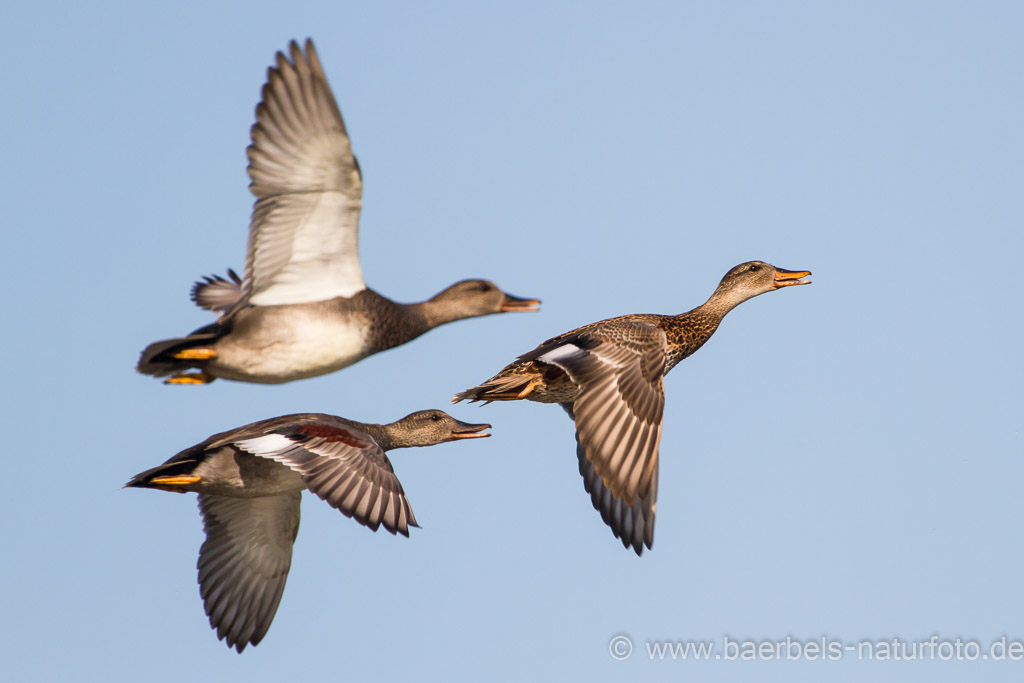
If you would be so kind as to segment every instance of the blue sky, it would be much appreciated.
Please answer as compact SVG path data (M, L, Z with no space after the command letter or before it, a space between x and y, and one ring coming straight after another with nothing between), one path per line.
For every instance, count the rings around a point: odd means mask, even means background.
M2 196L5 209L5 462L2 660L15 680L172 681L184 675L264 682L301 674L333 679L619 679L906 680L1019 680L1021 661L652 662L642 650L649 640L900 640L1024 638L1021 363L1024 9L1017 3L517 3L484 9L479 3L99 3L8 3L0 11L4 73ZM554 334L597 319L632 312L679 313L700 304L731 265L754 258L814 273L814 285L759 297L733 312L707 346L668 375L655 549L640 559L620 547L591 508L576 469L572 425L556 407L524 403L450 408L455 417L493 423L493 439L394 452L391 457L422 527L408 539L368 531L307 495L288 588L266 640L239 656L216 640L202 611L193 569L203 534L194 497L119 488L128 478L213 433L278 414L312 410L381 423L446 401ZM186 333L210 320L186 296L195 277L242 266L250 206L244 152L260 87L275 51L306 35L314 37L364 172L361 260L369 286L399 301L422 300L462 277L488 277L513 294L543 298L542 312L462 321L330 376L272 387L219 382L207 387L168 387L132 371L139 351L152 340ZM636 643L628 661L614 661L608 642L623 633Z

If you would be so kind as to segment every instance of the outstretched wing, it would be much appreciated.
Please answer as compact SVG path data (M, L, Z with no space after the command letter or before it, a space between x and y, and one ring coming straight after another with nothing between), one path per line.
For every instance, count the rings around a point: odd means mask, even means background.
M640 553L644 544L651 547L656 500L658 458L664 402L663 376L667 342L664 332L655 325L641 321L620 321L565 337L558 346L540 355L537 360L557 366L567 373L580 390L571 407L565 406L576 424L581 475L596 507L617 537Z
M418 526L402 487L386 454L370 436L361 430L324 417L320 420L297 422L281 426L264 435L232 441L236 447L251 454L279 462L301 474L306 485L313 493L344 514L375 531L382 525L393 534L409 535L409 526Z
M269 629L281 599L290 567L293 543L297 535L300 517L300 491L293 491L285 494L247 498L228 497L203 493L199 495L199 505L207 538L201 547L198 563L198 579L206 613L219 638L241 653L248 644L257 645Z
M362 177L339 110L311 41L306 41L305 54L293 40L288 55L278 52L275 66L270 68L251 132L252 143L248 149L250 189L257 198L251 220L243 290L248 302L255 305L295 304L351 296L365 288L358 256L358 223L361 206Z

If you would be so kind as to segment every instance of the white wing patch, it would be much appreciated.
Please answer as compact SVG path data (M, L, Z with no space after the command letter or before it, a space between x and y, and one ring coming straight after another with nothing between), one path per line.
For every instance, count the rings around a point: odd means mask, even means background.
M561 363L572 358L578 358L585 353L580 348L570 343L566 343L540 356L538 360L561 366Z
M255 209L251 229L253 235L250 303L259 306L306 303L342 297L349 298L365 288L358 252L358 224L361 201L336 191L323 191L271 197Z
M297 446L295 442L281 434L272 433L266 435L233 442L233 445L251 454L262 457L271 457L280 454Z

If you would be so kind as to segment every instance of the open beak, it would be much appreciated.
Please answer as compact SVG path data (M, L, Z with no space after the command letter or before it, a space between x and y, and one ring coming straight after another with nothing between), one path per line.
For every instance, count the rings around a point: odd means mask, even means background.
M773 286L776 289L789 286L812 284L811 281L800 279L811 275L811 271L793 271L777 268Z
M518 312L535 311L539 310L538 305L542 302L537 299L525 299L506 294L505 295L500 307L500 312Z
M479 424L465 423L455 419L456 424L452 431L452 439L468 439L488 437L491 435L482 431L491 427L489 424Z

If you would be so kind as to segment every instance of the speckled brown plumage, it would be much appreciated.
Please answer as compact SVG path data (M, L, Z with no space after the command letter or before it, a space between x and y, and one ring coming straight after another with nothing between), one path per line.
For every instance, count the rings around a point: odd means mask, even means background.
M557 367L539 360L540 356L564 344L578 340L581 333L612 328L615 323L632 321L648 323L663 331L667 340L667 351L664 361L664 375L681 361L695 352L708 341L717 329L724 315L697 309L679 315L629 314L591 323L548 340L506 367L491 379L457 396L458 400L516 400L507 394L511 391L518 395L532 380L535 386L525 399L537 402L561 403L574 401L580 390L564 371ZM489 385L497 387L503 391L470 394Z
M809 271L788 271L758 261L741 264L728 271L706 303L681 315L632 314L599 321L547 340L519 358L489 380L456 395L453 402L522 400L560 404L575 422L577 437L577 456L586 491L615 536L639 555L644 547L652 547L657 494L658 460L664 403L664 376L678 363L695 352L714 334L725 315L742 301L774 289L808 282L801 280Z

